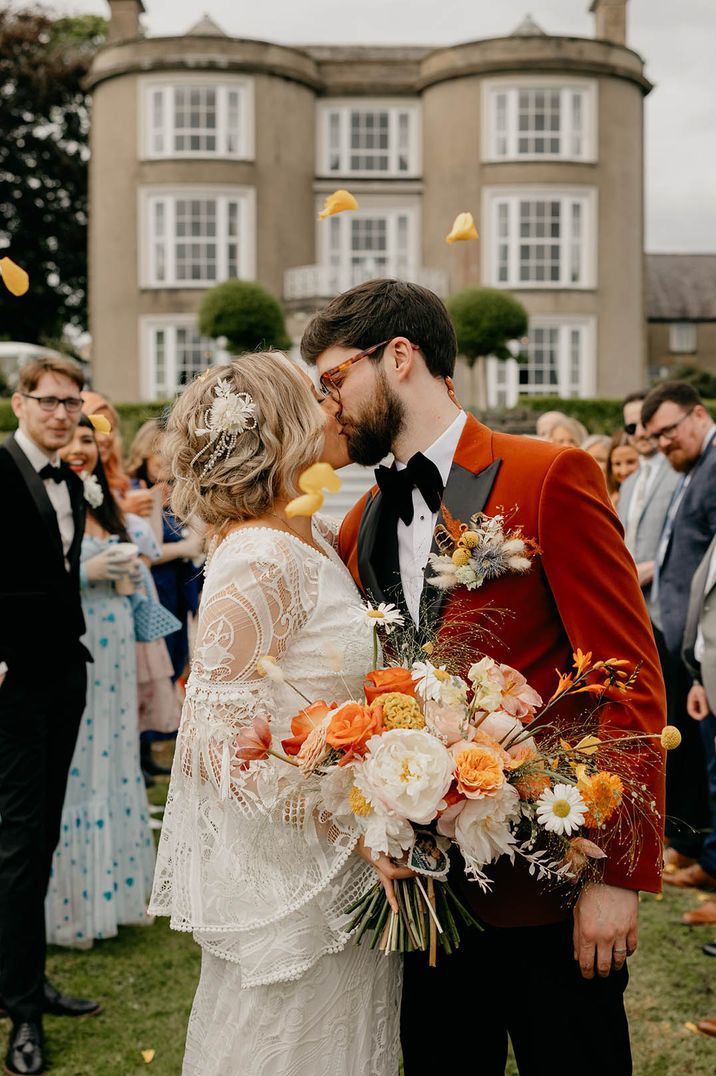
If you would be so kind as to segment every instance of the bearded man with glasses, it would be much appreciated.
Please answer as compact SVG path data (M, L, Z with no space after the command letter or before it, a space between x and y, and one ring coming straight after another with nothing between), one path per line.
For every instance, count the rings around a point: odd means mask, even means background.
M90 1016L100 1009L96 1002L63 995L45 979L45 928L44 905L53 854L57 844L67 776L85 703L87 661L93 660L81 642L85 627L80 600L79 565L85 513L83 483L57 455L71 440L81 415L83 375L78 364L63 358L41 358L24 365L12 403L19 429L0 446L0 483L7 515L0 533L0 562L5 567L0 589L0 658L9 668L0 689L0 1007L11 1017L12 1027L5 1063L7 1073L32 1076L45 1070L42 1015Z
M716 532L716 426L695 389L687 382L673 381L660 384L647 395L642 408L641 422L651 442L667 459L680 478L672 496L657 550L654 581L649 606L666 681L668 721L682 730L682 745L667 760L666 802L667 870L664 881L677 886L716 888L716 756L712 726L709 721L693 722L687 714L687 698L693 681L682 657L691 582Z

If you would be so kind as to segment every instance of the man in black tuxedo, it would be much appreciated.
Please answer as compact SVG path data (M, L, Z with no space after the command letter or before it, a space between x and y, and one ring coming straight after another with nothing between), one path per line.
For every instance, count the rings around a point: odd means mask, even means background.
M680 477L669 506L657 549L655 574L649 606L666 681L668 722L677 726L683 735L679 750L667 755L666 794L666 835L670 842L671 866L679 868L675 873L665 873L664 882L681 887L716 887L716 878L700 865L704 835L712 829L707 777L707 762L700 727L687 715L687 699L693 679L682 657L692 580L716 532L716 426L693 386L680 380L658 384L647 396L642 407L642 426Z
M67 359L37 359L24 366L11 403L20 427L0 447L0 485L5 513L0 535L0 659L9 667L0 691L0 1000L13 1022L5 1071L20 1076L33 1076L44 1071L42 1013L80 1016L99 1012L98 1003L62 995L45 980L45 931L44 904L54 850L57 844L67 776L85 703L87 662L92 658L80 641L85 629L79 593L79 565L85 513L82 481L59 459L58 450L70 442L80 417L83 376L79 366Z

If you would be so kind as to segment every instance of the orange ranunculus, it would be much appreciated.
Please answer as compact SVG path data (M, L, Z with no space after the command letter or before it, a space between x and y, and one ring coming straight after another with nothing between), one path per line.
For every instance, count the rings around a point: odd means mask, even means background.
M380 712L356 703L348 703L340 707L333 716L327 730L326 741L331 747L348 752L342 761L347 761L349 757L363 753L366 742L382 729L382 720Z
M491 749L469 743L463 742L452 747L452 753L455 759L455 774L457 782L457 789L469 799L481 799L496 794L505 782L505 776L500 759Z
M366 678L364 689L367 702L372 703L379 695L396 692L415 697L415 685L410 670L400 667L372 671Z
M289 755L296 755L311 732L321 724L330 710L336 707L336 703L329 705L321 700L306 707L292 718L291 725L292 737L281 741L284 751Z

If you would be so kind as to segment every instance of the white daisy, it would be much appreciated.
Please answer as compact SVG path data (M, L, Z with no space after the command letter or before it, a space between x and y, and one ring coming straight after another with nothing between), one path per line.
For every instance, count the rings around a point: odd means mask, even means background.
M557 784L551 789L546 789L540 796L536 804L538 822L548 831L562 835L571 833L582 825L587 811L587 807L580 794L575 787L567 784Z
M359 619L365 622L373 629L377 627L383 628L388 636L395 627L402 627L405 619L394 604L381 603L377 606L373 606L369 603L364 603L356 612Z

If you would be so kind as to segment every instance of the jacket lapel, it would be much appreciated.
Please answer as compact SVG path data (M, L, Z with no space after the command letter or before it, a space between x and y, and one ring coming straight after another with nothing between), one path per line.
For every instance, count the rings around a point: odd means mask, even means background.
M43 482L12 435L6 441L4 446L14 461L27 485L40 516L48 532L48 536L54 548L61 558L64 568L64 556L61 537L55 510L49 499Z
M360 579L365 593L378 602L386 600L379 582L374 566L374 561L378 540L381 517L383 496L378 490L367 503L360 523L357 541L358 567Z
M85 524L85 512L84 489L82 481L67 467L67 483L70 494L73 515L74 533L72 542L66 558L71 568L75 567L80 555ZM66 465L62 464L64 470Z

